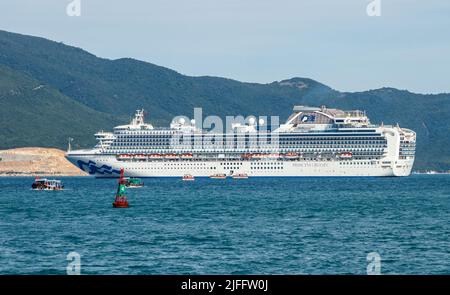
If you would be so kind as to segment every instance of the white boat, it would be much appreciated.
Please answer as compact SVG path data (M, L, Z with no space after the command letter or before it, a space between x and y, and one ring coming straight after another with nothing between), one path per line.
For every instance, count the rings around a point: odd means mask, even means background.
M35 190L62 190L65 188L64 187L61 181L59 180L43 178L36 178L33 184L32 185L32 189Z
M240 173L236 174L233 174L232 177L234 179L247 179L248 177L248 175L244 173Z

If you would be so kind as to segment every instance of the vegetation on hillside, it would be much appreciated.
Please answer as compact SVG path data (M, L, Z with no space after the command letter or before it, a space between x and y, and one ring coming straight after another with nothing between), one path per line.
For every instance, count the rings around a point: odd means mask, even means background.
M211 114L223 116L230 115L280 115L283 121L290 113L294 105L325 105L338 108L366 110L373 123L397 124L416 131L418 135L416 169L450 169L450 94L428 95L417 94L391 88L386 88L355 93L339 92L311 79L297 78L267 84L247 83L216 77L189 77L166 68L149 63L127 58L112 60L99 58L81 49L41 38L0 31L0 107L2 128L0 134L4 140L0 144L1 148L25 146L42 146L65 147L67 138L72 136L80 147L92 145L94 132L127 121L137 108L146 108L154 125L167 124L176 115L193 116L193 107L202 107L204 116ZM20 121L15 124L7 124L15 119Z

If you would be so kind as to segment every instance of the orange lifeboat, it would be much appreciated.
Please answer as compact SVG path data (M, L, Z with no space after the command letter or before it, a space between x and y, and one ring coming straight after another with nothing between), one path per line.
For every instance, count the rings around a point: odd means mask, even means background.
M150 159L161 159L162 157L162 155L158 154L151 154L147 157Z
M248 177L248 175L244 173L240 173L232 175L232 178L235 179L247 179Z
M194 176L190 174L187 174L183 176L182 179L184 181L193 181L195 180Z
M163 157L166 159L178 159L178 155L176 154L167 154Z
M147 158L147 156L143 154L135 154L133 158L137 160L146 160Z

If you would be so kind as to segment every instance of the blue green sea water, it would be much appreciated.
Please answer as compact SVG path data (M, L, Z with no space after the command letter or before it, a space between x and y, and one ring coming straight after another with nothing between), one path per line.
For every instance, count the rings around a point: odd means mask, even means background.
M144 179L145 187L127 190L131 207L127 209L112 209L117 180L85 177L62 178L66 188L64 191L31 191L32 178L0 178L0 274L65 274L68 263L67 254L73 251L80 253L81 274L366 274L368 253L375 252L381 256L381 274L450 274L450 175L414 175L406 178L264 178L240 180L222 180L198 179L193 182L184 182L179 179Z

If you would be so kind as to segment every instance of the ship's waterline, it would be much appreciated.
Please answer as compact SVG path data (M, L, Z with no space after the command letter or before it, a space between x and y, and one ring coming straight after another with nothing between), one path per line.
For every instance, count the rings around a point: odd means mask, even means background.
M233 124L233 132L225 133L208 132L197 128L194 121L175 120L169 128L157 128L145 123L143 110L138 110L135 117L129 125L118 126L114 128L114 132L100 132L96 134L99 143L91 150L68 151L66 157L79 168L98 177L118 177L120 169L124 168L126 175L140 177L181 177L188 174L198 177L206 177L216 174L224 174L228 175L243 174L254 177L347 176L409 176L414 162L416 136L414 131L396 126L372 125L365 113L360 111L345 111L333 109L296 106L293 113L286 122L272 131L261 128L263 123L250 120L248 124Z

